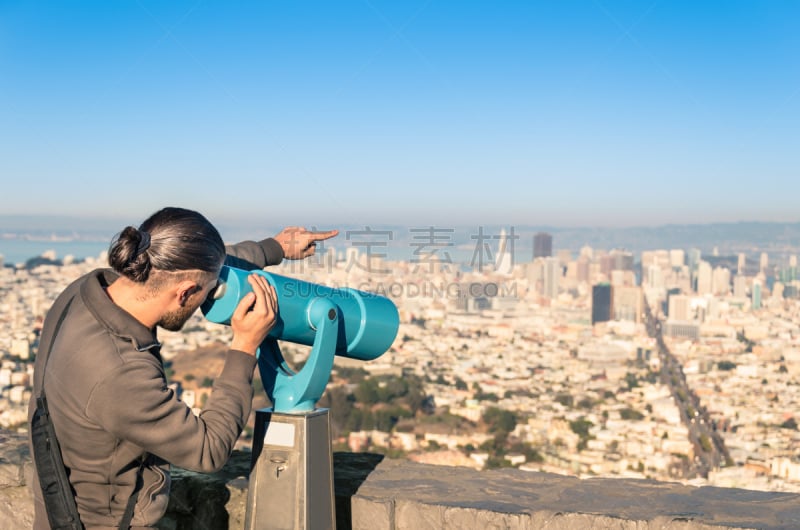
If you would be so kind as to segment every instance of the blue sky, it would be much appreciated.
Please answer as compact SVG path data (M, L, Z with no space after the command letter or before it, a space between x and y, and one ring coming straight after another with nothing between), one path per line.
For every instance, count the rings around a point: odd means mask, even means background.
M623 226L751 220L800 222L800 3L772 1L496 1L379 0L219 2L199 1L25 2L0 2L0 213L124 216L138 220L167 203L201 210L214 220L263 219L275 225L352 223L469 224L496 223L567 226Z

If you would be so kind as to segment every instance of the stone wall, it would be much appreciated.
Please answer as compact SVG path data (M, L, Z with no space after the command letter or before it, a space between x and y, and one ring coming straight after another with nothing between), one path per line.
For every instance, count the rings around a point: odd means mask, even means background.
M372 454L336 453L334 459L337 530L409 530L446 529L569 530L585 528L627 530L721 530L725 529L800 530L800 495L708 487L696 488L679 484L640 480L608 479L583 480L557 475L514 470L476 471L464 468L441 467L388 459ZM173 487L168 514L158 526L165 530L208 530L241 529L243 525L250 455L236 452L221 473L204 475L178 470L173 471ZM32 513L31 497L27 486L32 472L25 436L0 432L0 530L19 530L31 527Z

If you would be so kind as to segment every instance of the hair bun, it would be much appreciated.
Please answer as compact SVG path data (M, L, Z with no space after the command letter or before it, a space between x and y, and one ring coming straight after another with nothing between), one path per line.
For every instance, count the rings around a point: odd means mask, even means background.
M141 230L137 230L140 237L140 241L137 245L136 252L136 256L140 255L145 252L150 248L151 240L151 236L149 232Z

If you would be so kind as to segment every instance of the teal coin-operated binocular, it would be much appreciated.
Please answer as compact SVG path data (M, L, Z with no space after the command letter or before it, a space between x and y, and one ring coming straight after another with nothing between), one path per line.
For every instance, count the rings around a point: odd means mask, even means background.
M335 355L362 360L372 360L386 352L396 337L399 325L399 316L396 306L386 297L349 288L332 288L258 270L248 271L225 266L221 270L219 287L201 308L206 318L215 323L228 324L240 300L252 290L246 277L253 273L263 275L276 290L278 301L277 322L258 351L258 364L263 384L276 412L287 413L300 413L312 410L324 391L329 379ZM283 358L277 340L312 346L307 362L299 372L292 371Z
M385 297L349 288L332 288L258 270L251 271L223 266L218 287L201 307L206 319L228 325L241 298L253 290L246 278L251 274L263 275L276 290L278 309L275 325L256 353L263 385L274 407L256 411L245 530L336 530L330 428L328 409L314 409L329 380L335 355L364 360L374 359L389 349L398 332L399 316L396 306ZM278 345L278 339L313 346L303 369L296 373L285 362Z

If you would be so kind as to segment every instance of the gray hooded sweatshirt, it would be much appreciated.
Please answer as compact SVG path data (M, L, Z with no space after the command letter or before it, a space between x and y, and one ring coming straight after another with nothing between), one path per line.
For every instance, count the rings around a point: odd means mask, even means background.
M53 341L46 372L43 368L44 355L37 356L32 397L29 409L29 422L36 405L35 400L44 384L51 415L82 521L87 529L117 529L134 487L141 457L146 452L150 454L142 471L143 484L135 507L131 528L151 528L166 512L170 487L169 464L200 472L214 472L225 464L249 416L253 392L251 384L256 358L241 351L229 350L220 376L216 378L211 395L198 417L168 387L156 334L112 302L103 290L119 276L109 269L98 269L76 280L57 299L45 319L39 350L44 353ZM250 270L280 263L284 253L276 241L269 239L259 242L245 242L228 248L227 265ZM34 472L35 530L50 529L40 488ZM67 306L67 312L57 336L52 340L55 322Z

